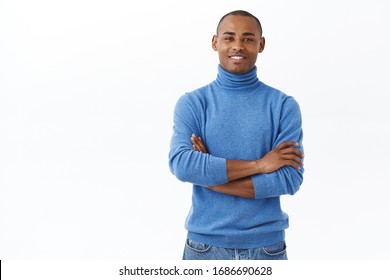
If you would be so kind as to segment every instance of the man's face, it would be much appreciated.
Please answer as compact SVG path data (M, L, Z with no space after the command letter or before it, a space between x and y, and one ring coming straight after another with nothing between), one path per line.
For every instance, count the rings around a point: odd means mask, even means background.
M248 72L254 68L258 54L263 51L265 43L265 39L261 36L259 27L255 19L247 16L227 16L221 23L217 31L217 35L214 35L212 41L212 46L214 50L218 52L220 63L223 69L234 74L243 74Z

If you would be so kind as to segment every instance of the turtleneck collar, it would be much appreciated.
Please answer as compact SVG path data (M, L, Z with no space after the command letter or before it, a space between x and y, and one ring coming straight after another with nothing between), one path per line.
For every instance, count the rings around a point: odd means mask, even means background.
M259 86L260 82L257 76L257 67L255 66L252 70L247 73L238 75L239 74L233 74L225 70L218 64L218 73L217 78L215 82L218 86L223 88L224 90L237 92L238 91L242 91L246 92L251 90Z

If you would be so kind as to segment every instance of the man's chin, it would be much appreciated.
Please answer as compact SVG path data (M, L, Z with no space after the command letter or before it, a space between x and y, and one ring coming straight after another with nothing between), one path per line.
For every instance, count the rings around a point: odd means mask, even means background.
M230 73L234 74L239 75L247 73L252 69L254 68L252 67L253 68L239 66L235 65L233 66L227 67L227 69L224 69Z

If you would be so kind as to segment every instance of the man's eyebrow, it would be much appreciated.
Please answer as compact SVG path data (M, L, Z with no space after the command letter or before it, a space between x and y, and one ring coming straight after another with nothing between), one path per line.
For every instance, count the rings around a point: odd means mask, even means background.
M248 36L255 36L255 34L250 32L245 32L241 35Z
M241 34L244 36L255 36L255 34L251 32L245 32ZM224 35L236 35L236 33L234 32L227 31L222 34Z

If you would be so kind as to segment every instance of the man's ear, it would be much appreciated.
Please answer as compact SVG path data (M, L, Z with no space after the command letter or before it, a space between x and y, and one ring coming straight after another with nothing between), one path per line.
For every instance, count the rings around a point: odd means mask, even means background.
M214 35L212 39L212 47L214 51L217 51L217 45L216 47L217 41L217 35Z
M260 53L264 50L265 46L265 38L263 37L261 37L260 42L259 51L258 52Z

